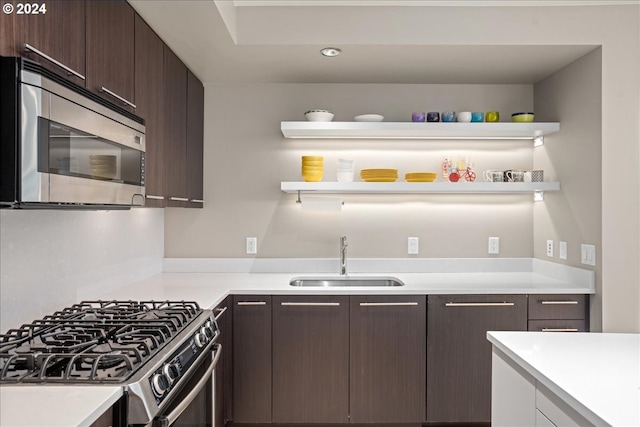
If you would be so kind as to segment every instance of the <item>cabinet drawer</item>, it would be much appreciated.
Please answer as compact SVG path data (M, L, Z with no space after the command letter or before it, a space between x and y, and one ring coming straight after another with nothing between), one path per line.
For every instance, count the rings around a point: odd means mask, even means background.
M528 314L528 319L586 319L586 311L588 299L588 295L555 295L529 295Z
M588 330L585 319L553 319L551 320L528 320L528 331L560 332L587 332Z

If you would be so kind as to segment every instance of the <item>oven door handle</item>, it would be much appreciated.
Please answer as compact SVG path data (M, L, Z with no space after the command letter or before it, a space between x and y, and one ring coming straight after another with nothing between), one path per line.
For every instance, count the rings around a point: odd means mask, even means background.
M210 378L222 353L222 344L215 344L213 346L215 353L214 359L203 376L188 394L174 409L171 413L158 417L154 422L154 426L160 427L171 426L177 419L187 408L200 392L206 384Z

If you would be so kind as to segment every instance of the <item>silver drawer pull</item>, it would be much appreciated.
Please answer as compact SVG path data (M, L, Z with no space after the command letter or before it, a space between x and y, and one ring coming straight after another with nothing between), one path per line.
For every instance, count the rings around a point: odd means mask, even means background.
M130 106L135 109L136 105L122 97L104 87L100 87L100 92L106 93L117 99L125 104Z
M542 328L541 331L544 332L577 332L580 331L576 328Z
M218 314L214 316L214 317L216 321L227 311L227 307L225 307L216 310L219 310Z
M236 304L239 306L263 306L267 304L265 301L240 301Z
M340 306L340 303L336 302L317 303L313 302L281 302L281 306Z
M555 301L551 300L553 301L541 301L540 303L543 305L575 305L579 304L579 302L574 300L570 300L562 301L561 300Z
M188 202L189 200L188 198L178 197L174 197L172 196L168 198L170 199L168 200L173 201L177 201Z
M378 307L387 306L418 306L418 302L398 302L378 303L364 302L360 302L359 305L362 306L367 307L365 306L373 307L380 306Z
M32 52L36 54L46 60L65 70L70 74L75 76L85 81L85 76L79 73L67 66L51 57L37 49L26 43L24 45L25 50Z
M196 203L202 203L203 205L204 201L205 200L200 199L191 199L188 201Z
M149 195L148 194L144 196L148 199L159 200L164 200L164 198L163 196Z
M513 306L516 304L512 302L481 302L473 303L475 302L459 303L449 302L444 304L447 307L483 307L506 306Z

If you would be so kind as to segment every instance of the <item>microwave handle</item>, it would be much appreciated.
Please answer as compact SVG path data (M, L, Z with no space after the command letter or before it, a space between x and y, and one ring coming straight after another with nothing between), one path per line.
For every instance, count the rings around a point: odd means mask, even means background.
M153 423L154 427L162 427L171 426L177 419L187 408L196 397L206 384L210 378L222 353L222 344L216 344L213 346L215 353L214 360L208 368L206 372L194 387L188 394L174 409L171 413L156 418Z

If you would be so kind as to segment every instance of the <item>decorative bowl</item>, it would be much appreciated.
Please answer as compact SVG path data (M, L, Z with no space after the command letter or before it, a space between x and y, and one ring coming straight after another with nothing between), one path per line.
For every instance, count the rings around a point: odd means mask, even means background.
M457 115L457 121L459 122L463 122L468 123L466 122L471 122L472 118L472 112L469 112L465 111L463 112L459 112Z
M354 117L354 120L358 122L379 122L383 121L384 117L384 116L377 114L362 114L364 115L359 115Z
M306 112L305 113L305 117L308 121L325 122L329 122L333 120L334 114L327 110L311 110Z
M532 112L516 112L518 113L513 113L511 117L512 118L512 122L533 122L534 120L534 113Z

